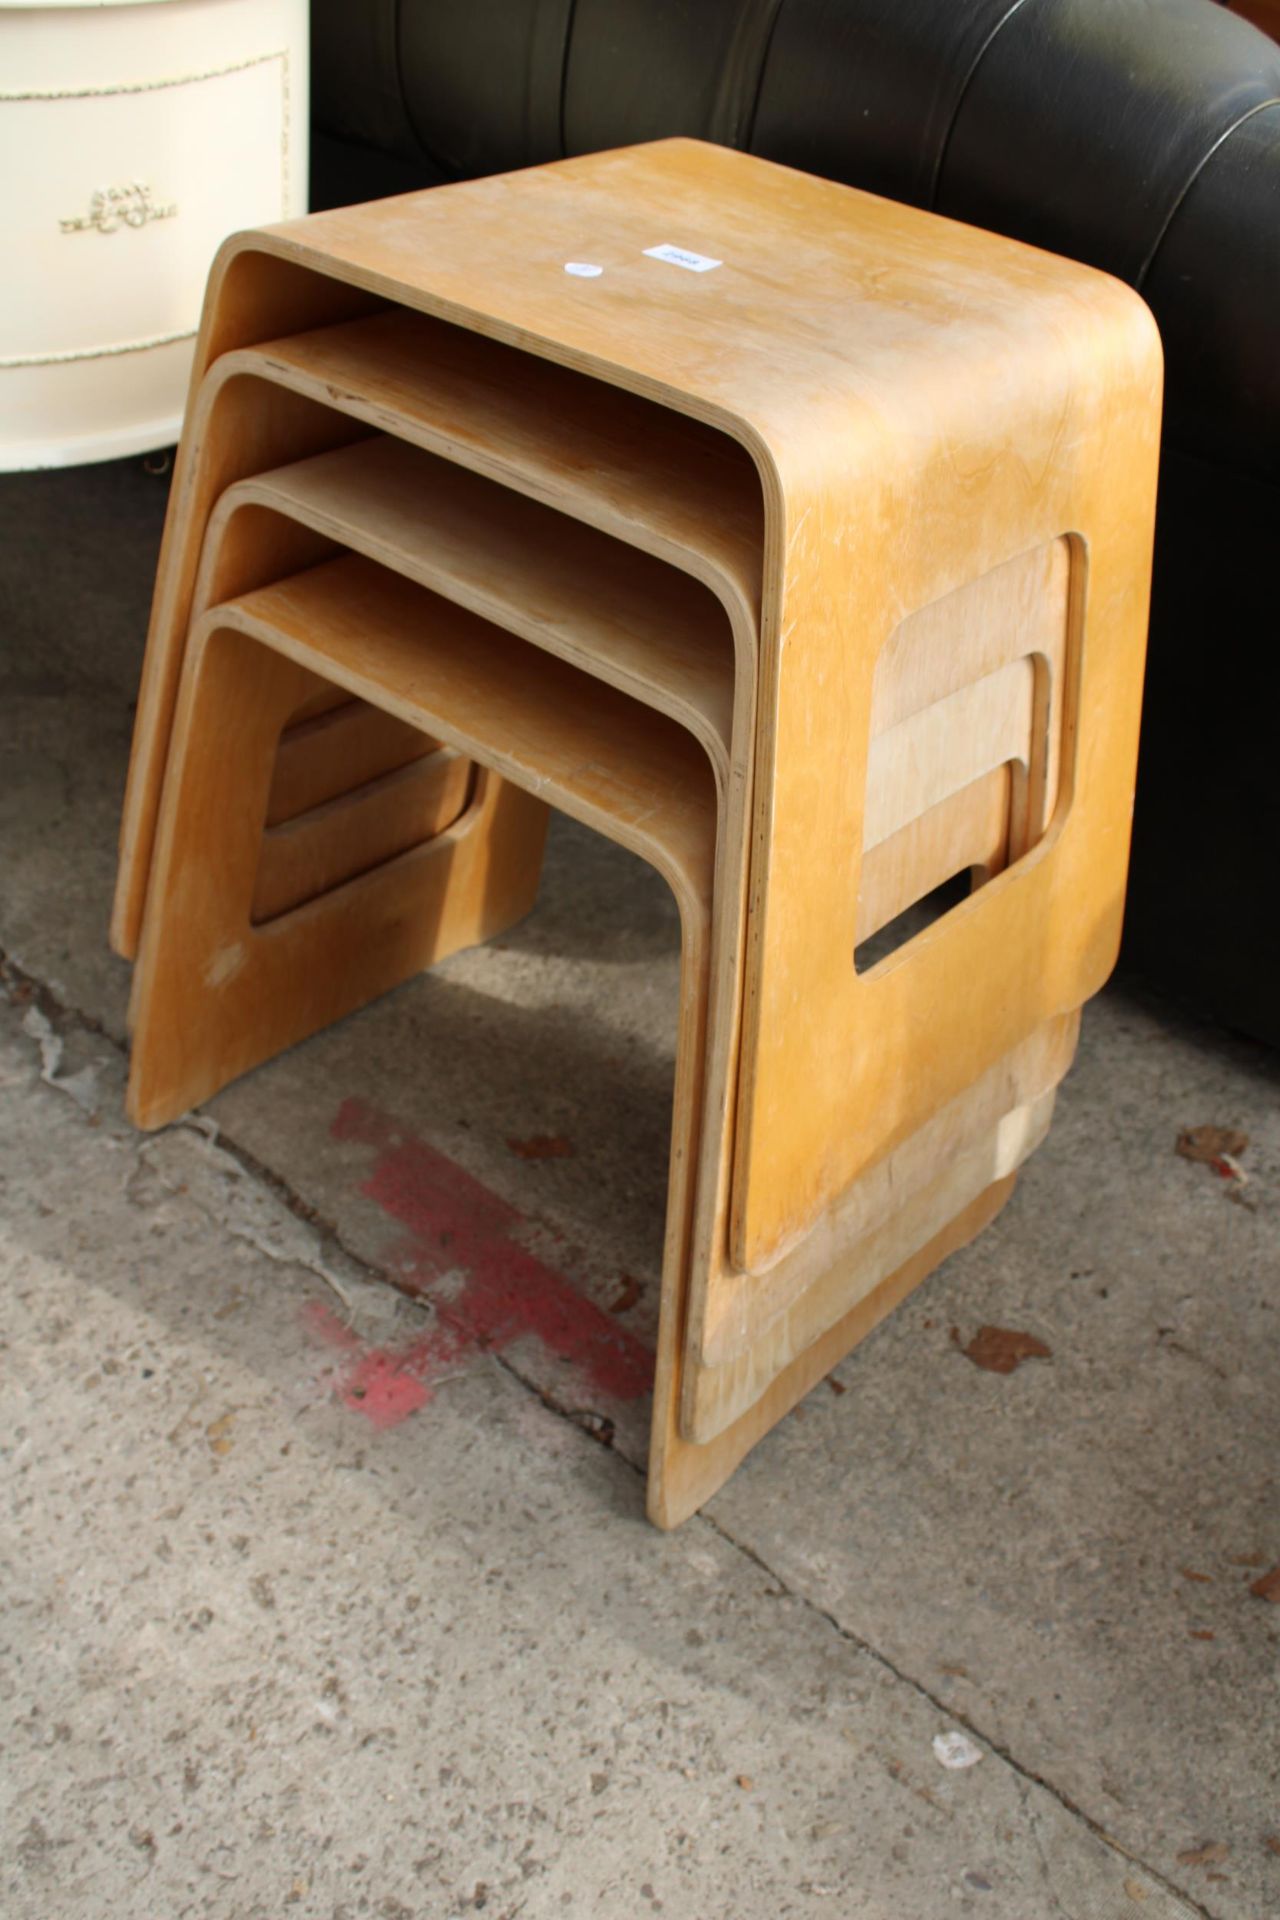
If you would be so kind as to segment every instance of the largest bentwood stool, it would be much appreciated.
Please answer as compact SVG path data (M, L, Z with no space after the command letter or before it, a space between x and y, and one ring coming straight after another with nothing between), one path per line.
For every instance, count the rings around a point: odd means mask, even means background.
M759 1437L926 1273L994 1216L1043 1131L1075 1045L1079 1006L1106 978L1118 944L1136 750L1158 444L1160 348L1145 306L1109 277L996 237L717 148L678 139L316 216L228 242L210 284L156 596L126 805L113 939L136 959L131 1114L151 1127L443 954L505 926L533 902L548 801L636 849L668 877L681 907L684 958L649 1500L652 1518L673 1525L707 1499ZM969 892L881 958L870 937L960 874Z

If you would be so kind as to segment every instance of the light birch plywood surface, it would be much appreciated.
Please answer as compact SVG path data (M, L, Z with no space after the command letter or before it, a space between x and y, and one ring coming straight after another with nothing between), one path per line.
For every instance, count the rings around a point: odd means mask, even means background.
M664 1307L653 1499L668 1519L741 1452L845 1333L858 1338L903 1286L987 1217L1042 1128L1073 1044L1075 1010L1106 974L1118 939L1137 728L1158 431L1159 346L1142 303L1102 275L945 221L699 143L672 141L322 216L228 243L213 274L158 591L126 816L115 938L127 951L152 879L151 843L192 607L222 594L195 566L219 494L242 487L215 541L271 505L290 525L273 566L308 565L307 542L351 543L635 691L692 728L714 768L704 1107L679 1269ZM611 591L653 578L652 604L679 605L676 576L711 589L733 648L713 725L695 642L663 652L613 606L613 641L562 599L535 634L536 518L550 509L542 558L587 553L605 534L633 549ZM971 897L887 959L858 971L856 944L961 867L980 880ZM397 478L425 459L451 462L459 500L417 517L397 495ZM525 567L506 603L481 584L485 526ZM875 1214L881 1187L903 1203L891 1218ZM596 263L594 278L564 274L569 259ZM276 390L257 420L251 395Z
M382 707L464 755L474 746L503 778L599 828L648 859L673 883L684 910L709 928L715 816L714 790L705 757L690 738L664 718L364 559L353 556L330 561L206 615L183 681L181 753L166 784L163 847L134 982L133 1112L141 1125L160 1125L240 1072L336 1016L314 1017L309 982L325 975L333 930L318 931L321 915L357 929L369 892L394 883L398 862L255 929L250 922L263 816L280 722L316 675ZM309 951L317 958L301 982L283 962L267 975L261 956ZM448 864L448 832L419 849ZM215 645L215 633L242 637Z
M159 1123L306 1027L335 1017L334 985L356 1005L362 993L358 954L382 966L374 894L395 865L259 928L251 925L256 826L270 780L273 727L308 698L315 705L313 673L451 742L457 754L475 754L650 858L674 885L686 938L671 1163L661 1363L656 1407L652 1511L666 1524L683 1517L731 1467L753 1429L750 1397L739 1391L745 1416L701 1446L679 1434L676 1414L686 1362L681 1336L707 1005L713 817L711 778L694 742L655 715L638 736L629 702L566 668L530 674L535 659L507 637L360 559L337 559L208 614L194 638L179 711L178 749L162 816L156 883L137 975L131 1109L141 1124ZM923 1204L896 1210L868 1196L860 1277L868 1297L938 1233L973 1217L973 1203L1001 1169L981 1147L928 1184ZM319 1002L296 979L303 964L319 987ZM452 882L445 921L467 892ZM612 752L598 753L612 721ZM328 965L335 946L345 966Z
M1160 351L1152 319L1135 295L1100 273L938 218L700 143L672 140L330 214L233 243L219 259L207 342L230 344L262 263L327 276L635 392L719 428L749 451L760 477L765 523L751 889L733 1195L733 1254L743 1268L758 1265L808 1226L842 1188L1044 1020L1076 1007L1105 977L1118 941L1137 730L1158 437ZM1080 637L1080 756L1072 765L1067 802L1038 852L919 940L897 966L860 979L853 968L874 662L902 618L1021 553L1070 534L1079 544L1071 594ZM690 272L649 252L662 242L720 265ZM972 985L958 1034L945 984L958 976ZM566 276L567 260L599 264L598 278Z
M557 532L553 523L541 542L503 542L506 563L501 580L477 593L476 580L484 581L484 513L464 509L460 519L433 497L440 484L432 464L418 490L412 485L421 456L395 442L371 441L238 485L225 494L214 516L202 582L212 558L214 578L226 575L220 564L222 540L234 514L267 506L300 515L335 538L342 535L407 576L443 590L459 603L503 615L508 625L576 661L607 668L609 679L618 676L614 656L593 634L594 610L600 602L599 631L610 632L607 587L582 593L581 565L564 569L548 542ZM880 838L892 839L897 885L909 899L926 890L918 872L920 860L937 857L931 845L917 838L915 861L904 866L900 833L928 806L940 812L932 795L915 792L910 777L893 778L899 761L911 770L941 768L947 786L946 756L916 753L912 731L941 713L946 721L957 699L983 700L991 682L997 695L994 710L1001 729L996 760L1030 757L1030 661L1014 662L964 686L964 671L988 666L1000 653L985 627L967 641L974 662L966 669L964 633L957 628L951 636L951 671L961 688L932 707L920 707L918 649L900 649L890 660L881 716L890 721L913 700L894 691L897 677L913 670L916 676L915 712L885 728L884 785L875 795ZM699 1154L702 1190L720 1195L721 1215L710 1223L707 1250L698 1249L690 1281L693 1324L724 1309L725 1295L738 1303L734 1324L750 1329L739 1303L747 1293L770 1318L770 1343L776 1359L782 1334L793 1345L823 1312L831 1321L848 1305L856 1285L867 1291L885 1277L887 1259L873 1250L852 1265L847 1252L859 1228L857 1209L846 1204L838 1214L842 1226L814 1236L814 1245L847 1250L834 1284L815 1292L805 1313L795 1313L782 1329L757 1276L730 1268L723 1257L726 1172L733 1141L724 1110L713 1106L707 1113L700 1151L695 1127L678 1151ZM708 750L721 801L720 820L723 829L725 746L706 725L698 704L669 684L668 656L659 634L644 640L649 604L641 594L632 609L631 671L641 696L679 719ZM902 1168L920 1162L911 1140L874 1173L906 1203L925 1182L921 1171L909 1178ZM1007 1116L987 1112L989 1180L1012 1170L1007 1127L997 1154L998 1126ZM708 1383L696 1394L691 1390L689 1424L709 1437L729 1416L726 1401L717 1413L708 1413ZM910 1252L941 1223L922 1214L930 1230L900 1222L894 1235L882 1236L890 1253ZM975 1148L972 1127L965 1133L968 1095L959 1097L949 1149ZM812 1258L783 1264L791 1285L817 1283ZM1028 682L1025 698L1012 704L1016 726L1009 725L1005 682L1013 669L1023 669L1014 689ZM553 566L550 594L561 603L556 620L529 621L548 605L547 566ZM761 1368L737 1366L734 1404ZM968 753L969 734L953 725L941 735ZM972 854L993 868L997 852L985 841ZM691 642L681 682L696 666L701 654ZM720 1393L728 1376L722 1358L715 1379ZM722 640L720 685L727 676L728 653ZM581 561L580 532L571 538L570 551ZM211 589L198 583L195 604L201 605ZM980 726L975 733L980 755L987 752ZM1004 633L1005 652L1022 638ZM1007 842L1007 823L1000 824L1001 845ZM457 565L460 546L466 553L466 565ZM654 670L645 685L644 661ZM934 632L949 631L934 621ZM387 842L387 855L399 849Z

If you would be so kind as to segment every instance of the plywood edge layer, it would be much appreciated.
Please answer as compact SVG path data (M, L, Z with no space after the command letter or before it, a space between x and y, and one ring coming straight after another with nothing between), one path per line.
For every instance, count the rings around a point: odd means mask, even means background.
M762 538L760 493L750 462L734 441L684 414L562 365L413 310L397 307L363 319L241 349L237 365L299 382L334 406L670 560L739 604L753 624L758 620Z
M1080 1016L1075 1013L1045 1023L841 1194L803 1239L778 1256L768 1268L726 1276L728 1284L713 1291L697 1348L709 1366L727 1365L751 1345L810 1288L817 1287L868 1236L878 1230L937 1174L938 1170L991 1134L1006 1114L1021 1109L1058 1085L1074 1059Z
M709 1443L697 1444L682 1438L673 1419L664 1423L656 1417L651 1445L647 1513L652 1523L665 1529L676 1527L700 1509L723 1485L754 1446L947 1257L978 1236L1011 1197L1017 1175L1012 1175L985 1190L924 1247L847 1312L841 1320L784 1368L761 1396Z
M451 749L439 749L265 830L250 910L253 923L265 922L391 859L455 824L467 806L472 780L471 763Z
M329 537L676 718L696 734L727 783L734 682L734 644L721 608L703 587L646 555L395 440L379 437L242 480L224 493L210 522L209 545L221 539L233 515L255 504L296 520Z
M230 625L254 633L304 666L416 725L642 854L667 875L681 874L710 911L716 820L714 786L706 756L688 734L664 716L359 556L336 559L205 614L199 631Z
M1052 1087L1035 1100L1004 1115L986 1137L952 1159L887 1221L843 1253L737 1357L718 1366L695 1367L688 1371L681 1429L687 1439L700 1444L713 1440L763 1396L780 1371L799 1356L922 1247L945 1230L946 1225L992 1185L1010 1177L1047 1134L1057 1090Z

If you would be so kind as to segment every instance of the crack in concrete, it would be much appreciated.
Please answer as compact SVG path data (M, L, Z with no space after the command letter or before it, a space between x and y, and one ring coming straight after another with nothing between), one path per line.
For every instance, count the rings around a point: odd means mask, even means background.
M1042 1790L1068 1814L1081 1823L1111 1853L1140 1869L1187 1914L1199 1916L1199 1920L1222 1920L1149 1863L1130 1852L1071 1797L951 1705L944 1703L923 1683L845 1625L830 1610L794 1587L747 1543L739 1540L704 1508L699 1517L716 1531L724 1541L757 1565L786 1596L818 1615L844 1640L868 1656L891 1677L914 1692L950 1723L963 1728L1009 1766L1019 1780Z
M137 1166L151 1173L166 1191L192 1201L214 1225L276 1264L296 1267L322 1281L340 1298L350 1321L357 1308L351 1292L324 1253L324 1234L312 1223L299 1219L280 1194L273 1193L260 1176L246 1168L237 1154L223 1145L220 1130L199 1125L197 1115L143 1141L137 1150ZM185 1151L186 1143L201 1142L193 1156ZM245 1177L251 1190L246 1193L239 1186Z
M1026 1807L1025 1787L1039 1788L1115 1857L1136 1867L1186 1914L1200 1920L1222 1920L1156 1868L1127 1850L1072 1798L952 1705L945 1704L922 1682L844 1624L829 1608L789 1584L759 1553L704 1509L696 1518L775 1583L775 1591L822 1619L842 1640L874 1662L888 1676L917 1695L949 1723L962 1728L1011 1769ZM404 1296L389 1274L347 1246L335 1225L325 1220L273 1170L205 1116L193 1112L174 1127L201 1136L252 1180L256 1180L300 1223L349 1262L364 1283ZM30 1007L22 1029L41 1046L42 1080L80 1103L69 1082L52 1077L61 1058L61 1040L54 1033L48 1011L98 1037L123 1060L127 1051L100 1023L59 1002L46 985L18 966L0 948L0 981L12 1002L30 996L43 1025L28 1025ZM562 1421L597 1445L604 1445L641 1480L646 1468L615 1445L609 1421L598 1431L589 1422L600 1417L562 1403L553 1392L523 1373L507 1356L492 1351L486 1356ZM342 1293L324 1267L290 1257L291 1263L303 1267ZM52 1068L46 1072L44 1029L58 1041ZM246 1234L240 1235L271 1259L283 1258ZM1042 1863L1048 1869L1028 1808L1028 1818ZM228 1222L212 1212L210 1218L236 1236Z

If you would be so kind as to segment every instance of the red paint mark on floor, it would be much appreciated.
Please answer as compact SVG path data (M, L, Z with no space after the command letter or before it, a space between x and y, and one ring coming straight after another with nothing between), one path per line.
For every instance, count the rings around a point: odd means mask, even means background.
M344 1102L331 1131L336 1139L366 1145L377 1151L373 1170L360 1189L409 1235L396 1249L397 1272L407 1285L432 1301L433 1327L399 1350L366 1349L327 1306L318 1305L309 1316L318 1335L353 1356L338 1388L341 1399L380 1428L395 1425L429 1400L432 1383L476 1349L500 1350L531 1334L556 1356L578 1367L594 1390L615 1400L635 1400L652 1387L653 1360L648 1348L518 1242L522 1213L436 1149L406 1133L392 1118L355 1099Z
M421 1343L415 1342L400 1352L363 1347L355 1334L325 1302L314 1302L305 1315L312 1332L324 1342L350 1355L350 1363L341 1373L336 1384L337 1397L351 1410L361 1413L376 1429L387 1429L398 1424L429 1401L430 1390L427 1376L437 1356L417 1350Z

